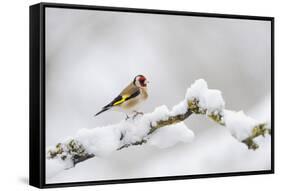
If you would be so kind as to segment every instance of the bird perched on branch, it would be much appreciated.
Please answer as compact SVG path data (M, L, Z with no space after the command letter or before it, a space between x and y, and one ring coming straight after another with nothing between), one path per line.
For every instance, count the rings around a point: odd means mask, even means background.
M129 119L129 118L128 114L133 113L135 113L133 117L133 120L138 114L143 114L142 112L138 112L137 109L140 105L142 103L148 98L147 87L148 82L146 78L142 75L137 75L131 83L118 95L115 99L105 106L97 113L94 115L96 116L106 111L111 109L115 109L118 111L124 112L127 116L126 120Z

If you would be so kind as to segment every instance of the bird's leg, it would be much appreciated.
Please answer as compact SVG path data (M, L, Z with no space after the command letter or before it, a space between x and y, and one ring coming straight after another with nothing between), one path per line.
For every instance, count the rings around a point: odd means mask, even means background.
M126 113L126 117L125 120L131 119L130 118Z
M135 114L133 115L133 119L134 119L139 115L144 115L144 113L143 112L133 111Z

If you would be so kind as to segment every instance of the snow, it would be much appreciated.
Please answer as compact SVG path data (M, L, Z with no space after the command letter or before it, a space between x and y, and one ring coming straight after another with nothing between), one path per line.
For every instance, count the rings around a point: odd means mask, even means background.
M199 102L199 107L207 110L207 114L210 113L223 112L225 122L232 135L239 140L243 140L251 134L252 128L258 123L251 118L246 116L243 112L234 112L226 110L223 110L225 103L219 90L209 89L205 80L200 79L195 81L187 91L185 99L175 106L170 111L166 105L158 106L153 112L149 113L122 121L116 124L93 128L94 129L80 129L74 139L83 145L87 152L95 154L96 157L104 157L109 155L124 145L133 143L148 139L149 144L159 148L165 148L173 146L181 142L186 143L192 141L194 137L193 133L183 122L164 127L159 129L151 135L147 136L148 132L150 131L151 125L156 125L156 122L160 120L166 120L169 116L173 116L185 113L188 108L187 101L193 99L197 99Z
M119 141L121 134L114 128L118 126L116 125L111 125L113 126L104 127L100 127L92 129L83 129L79 131L77 136L75 139L79 141L85 148L88 153L93 153L97 156L105 156L116 150L119 146Z
M157 121L162 120L168 119L169 115L169 110L167 106L163 105L158 107L153 111L153 112L145 114L134 119L125 120L119 124L119 128L121 131L124 137L122 140L123 145L124 144L128 144L140 141L146 137L148 132L149 133L151 122L154 126Z
M59 158L57 158L50 160L46 160L46 178L50 178L54 176L60 172L66 169L73 167L73 164L72 160L69 159L63 160Z
M155 109L152 113L145 115L150 121L155 121L168 119L169 115L169 110L167 106L165 105L161 105L163 106L160 106L156 108Z
M188 100L184 100L182 101L178 104L173 107L170 113L172 116L179 115L177 114L182 114L186 112L188 108L187 101Z
M220 90L208 89L208 87L207 82L203 79L198 79L192 84L190 88L187 89L186 96L185 95L186 100L190 100L197 99L199 102L199 107L203 109L207 109L207 114L215 112L220 111L225 107L225 103Z
M224 110L224 119L226 126L234 137L239 140L241 141L250 136L252 131L253 127L259 124L260 123L256 120L250 117L246 116L244 112L242 111L236 112L234 111Z
M161 148L166 148L171 147L181 142L184 143L191 143L194 137L194 133L183 123L185 122L181 122L176 124L175 124L167 126L168 127L158 129L150 138L147 143L156 147Z
M124 136L122 142L124 144L128 144L140 141L146 136L150 128L149 129L149 124L146 118L142 119L136 119L136 121L132 120L129 120L120 124L120 128L123 135Z
M216 111L220 111L225 107L225 103L222 97L221 92L222 91L216 90L208 90L203 96L200 100L200 102L199 102L203 108L207 108L207 111L211 113Z
M187 89L185 99L180 102L170 110L166 105L158 106L153 112L138 116L134 119L123 120L116 124L111 124L90 129L83 128L73 138L83 145L88 153L95 153L94 159L88 160L72 168L67 172L62 170L73 166L72 162L68 157L64 162L58 157L51 160L46 160L46 176L49 183L59 182L97 180L128 178L138 178L168 175L174 176L186 174L231 172L247 170L266 169L270 169L270 135L265 138L258 137L254 140L263 145L256 151L251 151L246 148L244 144L240 142L250 135L254 126L256 126L259 122L248 116L242 111L237 112L224 109L225 103L219 90L209 89L205 80L199 79L194 82L191 87ZM158 120L165 120L172 116L185 113L188 108L187 102L192 99L197 99L201 108L208 111L206 114L219 112L223 115L223 119L226 127L217 127L210 130L206 130L195 137L193 131L189 129L184 122L177 123L160 128L148 135L151 125L156 125ZM142 140L147 140L147 144L127 148L116 152L117 149L124 145L137 142ZM229 131L238 141L234 139L230 139ZM244 160L240 156L245 156L248 160ZM94 171L87 171L87 169L94 169ZM236 161L235 165L232 161Z
M193 98L200 98L207 90L208 92L208 87L207 82L203 79L199 79L195 81L190 87L190 88L187 89L186 95L186 99L189 100Z
M208 89L208 86L205 80L201 79L195 81L187 91L186 95L186 99L189 100L197 99L199 102L198 104L200 108L207 110L207 114L220 112L223 116L224 121L226 126L234 137L241 141L250 136L253 128L260 123L256 120L246 115L245 115L243 111L236 112L234 111L224 110L225 104L222 96L221 91L213 89Z
M146 140L148 141L148 145L159 148L168 148L180 143L189 143L193 140L194 136L193 132L189 129L187 127L183 122L160 128L149 136L148 133L152 125L156 125L155 123L160 120L168 119L169 116L181 113L187 111L183 107L187 108L187 105L182 104L185 102L181 102L170 111L166 105L158 106L153 112L145 114L142 116L138 116L134 119L132 118L125 120L113 125L109 125L102 127L98 127L91 129L84 128L78 131L76 136L72 139L76 140L83 145L87 153L93 153L96 158L107 158L120 147L127 144L131 144L139 141ZM50 177L71 165L68 158L65 160L66 164L58 157L54 159L47 160L46 176ZM70 138L69 137L65 143L69 142ZM66 152L65 155L69 157Z
M171 114L167 106L163 105L156 108L153 112L145 114L142 116L138 115L135 119L131 118L127 120L124 120L116 124L104 126L105 127L98 127L91 129L84 128L79 130L76 136L72 139L76 140L84 146L85 150L89 153L93 153L97 157L105 157L109 155L125 144L130 144L150 138L152 139L151 145L152 144L161 148L174 145L180 142L189 142L193 137L193 133L182 123L177 124L164 127L156 131L157 133L148 137L147 135L151 127L151 122L153 126L157 121L162 120L168 119ZM176 110L172 110L172 114L179 113L179 109ZM183 105L181 101L177 108L181 107ZM171 134L172 138L167 138L170 136L167 134ZM68 138L66 142L67 142L73 138ZM161 130L166 128L168 130ZM160 145L162 141L163 145Z
M105 157L99 157L88 160L78 164L73 168L61 171L57 174L47 179L48 183L68 182L87 181L138 178L172 176L202 174L217 173L234 172L249 171L266 170L270 169L270 161L271 157L270 150L270 137L267 139L263 139L263 144L256 151L248 150L243 144L232 138L228 131L223 127L216 126L212 128L208 127L201 133L196 135L196 138L190 144L177 144L171 147L160 149L150 144L146 144L139 146L129 147L113 153L112 155Z

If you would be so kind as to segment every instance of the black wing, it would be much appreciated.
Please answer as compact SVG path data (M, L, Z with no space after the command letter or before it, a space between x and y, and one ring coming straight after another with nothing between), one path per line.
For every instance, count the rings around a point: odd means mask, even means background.
M137 91L133 93L133 94L128 97L120 95L119 95L111 102L102 108L102 110L96 114L94 115L96 116L109 109L113 106L119 105L125 102L126 101L131 99L139 95L140 94L140 90L137 90Z
M118 96L111 102L107 105L103 107L103 109L118 105L119 105L125 102L126 101L131 99L139 95L140 94L140 90L135 91L132 95L131 95L128 97L120 95Z

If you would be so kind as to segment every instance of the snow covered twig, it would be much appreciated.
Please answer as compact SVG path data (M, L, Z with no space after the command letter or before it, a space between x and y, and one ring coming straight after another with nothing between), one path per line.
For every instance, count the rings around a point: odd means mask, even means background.
M188 103L188 107L193 113L197 114L206 115L215 122L223 126L226 126L234 138L247 145L248 149L256 150L259 147L257 143L255 143L254 139L259 136L264 136L267 134L271 135L271 130L269 124L262 122L262 123L245 115L243 111L236 112L224 109L225 104L220 91L211 89L208 89L207 83L201 79L195 82L187 91L186 97Z
M98 127L91 129L81 129L74 138L58 144L54 147L47 150L47 163L56 159L61 169L65 169L70 168L83 161L96 156L104 156L122 149L132 146L145 144L149 144L161 148L170 147L180 142L191 142L194 137L193 132L182 122L192 114L201 115L205 115L217 123L227 128L235 139L247 145L248 148L255 150L258 146L254 140L258 136L270 134L270 127L265 123L261 123L245 115L242 111L236 112L225 109L225 103L219 90L209 89L206 83L202 78L194 82L191 87L187 89L186 98L170 110L164 105L156 108L153 112L145 114L134 119L124 120L116 124L103 127Z
M47 155L47 159L55 159L65 161L69 161L63 165L63 169L71 168L72 167L79 163L96 156L104 156L116 150L120 150L130 146L141 145L145 143L160 147L161 148L169 147L180 142L190 142L193 138L193 132L187 128L184 124L180 122L189 117L192 113L186 106L185 113L181 114L173 115L174 109L170 113L165 105L155 109L155 111L135 119L125 120L116 125L104 127L98 127L91 130L83 129L78 132L78 137L68 140L63 143L58 143L55 147L48 150ZM170 139L165 140L169 143L166 145L161 143L161 136L171 136ZM154 132L165 126L169 126L168 131L163 131L158 134ZM115 132L110 136L109 131ZM101 141L95 141L95 137ZM96 133L96 137L92 135ZM117 144L113 142L120 142Z

